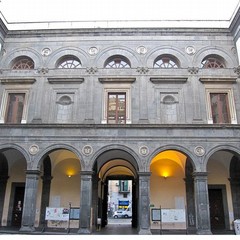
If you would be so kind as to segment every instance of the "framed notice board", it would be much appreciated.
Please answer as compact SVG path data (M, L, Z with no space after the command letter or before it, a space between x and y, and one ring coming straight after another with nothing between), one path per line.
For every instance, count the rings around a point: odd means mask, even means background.
M72 220L79 220L80 216L80 208L70 208L70 214L69 219Z
M151 212L152 221L161 221L161 209L159 208L153 208L152 207Z

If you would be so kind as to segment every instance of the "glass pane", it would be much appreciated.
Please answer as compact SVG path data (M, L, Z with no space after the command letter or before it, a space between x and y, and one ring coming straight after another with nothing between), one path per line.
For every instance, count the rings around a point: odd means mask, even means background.
M107 115L108 123L113 123L124 124L126 120L126 101L125 103L126 96L125 94L117 93L109 93L108 98L108 111Z
M212 113L213 123L230 123L229 109L228 102L228 98L227 93L214 93L210 94L211 103Z
M14 94L16 93L10 93L8 96L8 101L6 114L6 118L5 122L8 123L21 123L23 111L25 95L24 93Z

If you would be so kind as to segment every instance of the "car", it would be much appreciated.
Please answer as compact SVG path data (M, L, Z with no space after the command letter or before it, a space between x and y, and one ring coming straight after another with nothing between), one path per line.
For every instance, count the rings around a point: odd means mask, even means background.
M115 210L113 217L116 218L131 218L132 216L132 212L131 211L121 210L117 210L116 212Z

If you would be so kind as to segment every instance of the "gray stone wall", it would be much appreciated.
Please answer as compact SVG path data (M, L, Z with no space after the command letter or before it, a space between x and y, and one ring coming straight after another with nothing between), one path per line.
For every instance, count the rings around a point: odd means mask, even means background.
M58 100L65 94L71 99L72 103L70 108L71 118L67 119L67 123L81 123L90 122L99 124L103 122L104 108L104 93L107 83L98 81L102 78L113 79L116 85L121 86L121 79L132 78L136 81L126 84L130 92L129 103L130 101L130 123L140 123L144 122L154 124L174 123L178 124L207 123L205 84L199 81L203 78L225 79L225 82L236 83L231 86L234 93L236 110L240 109L239 92L239 84L234 70L238 65L236 50L233 38L227 30L172 29L141 30L134 29L130 30L122 30L111 29L106 31L100 30L66 30L10 32L6 37L3 47L4 51L1 58L0 65L2 73L0 77L2 82L0 89L1 93L11 85L11 90L20 87L6 81L18 79L21 87L29 90L29 103L26 122L30 123L37 120L43 123L57 123ZM180 69L154 69L153 65L156 58L163 54L175 56L180 61ZM199 69L203 58L210 54L220 56L225 60L226 68L213 70ZM121 55L129 59L131 63L131 69L104 69L104 62L113 55ZM22 55L31 57L35 64L35 70L23 71L11 71L11 62L17 57ZM56 69L56 64L60 58L67 55L73 55L79 58L82 64L82 69ZM163 99L169 95L176 99L172 109L165 105ZM32 84L20 81L33 79ZM239 122L239 111L236 111L237 118Z

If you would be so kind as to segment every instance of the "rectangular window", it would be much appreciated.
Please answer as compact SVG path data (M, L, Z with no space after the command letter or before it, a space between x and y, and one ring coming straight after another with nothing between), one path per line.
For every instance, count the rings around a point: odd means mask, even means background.
M5 119L5 123L21 123L22 119L24 106L25 100L25 93L9 93L8 96L7 102Z
M231 123L230 118L229 108L228 95L227 93L210 93L210 97L212 114L213 123Z
M125 124L126 122L126 93L108 93L108 97L107 114L107 123L114 124Z

